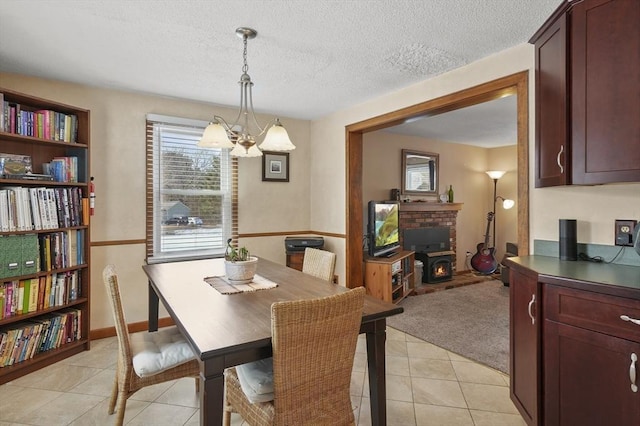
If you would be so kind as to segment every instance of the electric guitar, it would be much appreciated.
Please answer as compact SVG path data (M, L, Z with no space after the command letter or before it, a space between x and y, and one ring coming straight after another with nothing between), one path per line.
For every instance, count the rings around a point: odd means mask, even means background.
M493 247L489 247L489 234L491 221L493 220L494 212L489 212L487 218L487 225L484 242L477 245L477 253L472 256L471 261L471 265L474 270L487 275L496 271L498 267L498 263L494 256L495 248Z

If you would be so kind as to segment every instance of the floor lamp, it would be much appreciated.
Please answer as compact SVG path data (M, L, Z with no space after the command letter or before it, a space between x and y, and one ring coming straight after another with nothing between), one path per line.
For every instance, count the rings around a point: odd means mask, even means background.
M497 183L500 178L507 172L505 171L486 171L487 175L492 179L494 184L493 197L493 226L492 247L495 248L496 238L496 219L495 215L496 211L496 203L498 199L503 200L503 209L509 209L513 207L515 203L513 200L507 199L497 195Z

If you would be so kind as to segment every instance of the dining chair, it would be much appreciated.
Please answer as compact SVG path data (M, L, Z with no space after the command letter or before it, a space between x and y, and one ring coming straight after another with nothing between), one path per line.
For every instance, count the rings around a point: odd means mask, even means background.
M113 265L107 265L103 271L103 280L107 290L113 314L118 342L118 362L109 405L109 415L117 411L118 416L115 424L119 426L123 424L127 399L137 391L144 387L185 377L196 377L196 389L198 389L199 366L196 358L188 343L176 327L163 328L155 332L129 334L121 300L116 270Z
M302 272L309 274L321 279L331 282L333 281L335 268L336 254L328 251L306 247L305 249L302 270Z
M350 397L350 382L357 340L361 323L365 291L363 286L339 294L317 299L276 302L271 307L272 358L230 368L225 371L225 395L223 425L230 426L231 412L237 412L248 423L254 426L275 425L306 425L323 426L354 425L354 415Z

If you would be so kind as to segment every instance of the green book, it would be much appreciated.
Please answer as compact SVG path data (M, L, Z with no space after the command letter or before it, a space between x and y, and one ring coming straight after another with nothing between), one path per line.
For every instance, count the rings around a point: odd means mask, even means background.
M35 274L40 271L39 258L39 242L37 234L24 234L22 236L21 253L22 275L28 275Z

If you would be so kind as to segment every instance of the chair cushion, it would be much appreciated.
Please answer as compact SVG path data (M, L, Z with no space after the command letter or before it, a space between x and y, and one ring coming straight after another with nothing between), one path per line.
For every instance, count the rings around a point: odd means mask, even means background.
M236 366L237 375L242 389L248 400L253 403L272 401L274 399L273 380L273 358L268 358Z
M137 333L131 334L131 348L133 355L133 367L136 373L140 377L151 376L189 361L196 358L190 346L180 332L176 327L167 327L154 332L146 333Z

